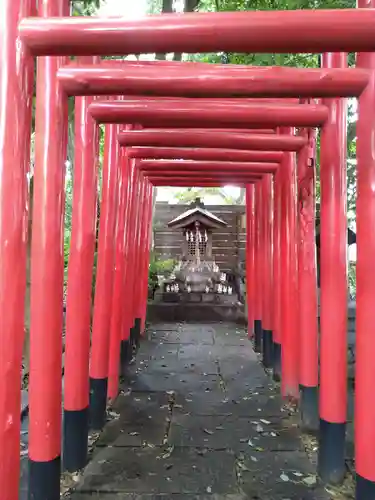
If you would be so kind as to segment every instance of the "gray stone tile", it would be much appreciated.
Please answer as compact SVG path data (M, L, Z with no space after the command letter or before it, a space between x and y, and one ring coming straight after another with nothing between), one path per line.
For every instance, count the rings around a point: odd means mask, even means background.
M177 323L159 323L151 325L148 329L148 331L152 333L155 332L163 332L161 333L168 331L179 331L179 330L181 326Z
M222 391L206 391L203 395L202 393L192 392L185 394L177 394L176 399L177 404L174 409L174 412L189 413L193 415L233 415L239 417L244 417L263 418L279 416L285 416L281 409L283 404L280 397L276 394L272 393L258 392L258 389L254 389L239 387L237 391L234 387L228 389L224 382Z
M296 450L302 451L302 446L298 430L289 419L272 418L271 420L230 416L192 416L188 414L173 414L168 441L173 446L190 446L221 450L229 449L236 451L256 449L273 451Z
M171 396L164 392L159 393L155 392L139 392L133 391L124 395L120 395L116 400L112 407L113 411L120 413L120 419L138 421L144 416L153 415L161 413L165 416L168 414L168 404Z
M116 402L111 413L115 418L106 425L97 442L97 446L127 446L162 445L169 423L170 412L168 395L164 393L133 393L128 396L120 396Z
M159 357L155 357L143 363L143 365L137 365L138 373L154 373L169 374L185 372L187 371L182 362L178 359L176 354L166 354L165 356Z
M130 421L126 421L118 419L112 421L107 424L96 444L98 446L136 447L149 445L156 446L161 446L163 443L164 437L169 424L167 418L154 418L150 417L145 423Z
M204 344L212 345L214 342L214 332L212 328L205 328L201 326L197 327L193 327L180 329L176 331L171 331L157 332L152 334L151 338L158 338L159 341L164 343L179 344Z
M81 492L77 492L69 496L69 500L89 500L93 499L112 500L246 500L248 497L241 493L229 494L209 494L197 495L189 493L186 494L182 493L154 494L113 493L94 492L86 494Z
M237 457L237 472L241 488L248 498L264 500L329 500L330 496L321 486L317 485L310 486L303 481L314 481L315 477L315 471L304 453L295 451L273 452L261 452L251 451L247 455Z
M140 373L139 376L130 383L129 387L136 391L161 392L175 391L183 394L192 391L200 391L204 392L206 389L212 391L219 387L220 378L216 375L209 375L205 376L200 374L188 373L178 374Z
M211 493L238 493L235 472L235 458L232 454L223 451L209 452L203 455L192 448L174 448L170 453L157 448L125 448L114 447L110 448L104 448L95 454L95 459L87 466L83 480L76 491L89 492L96 491L103 492L146 493L151 494L166 493L207 494L207 487Z
M229 323L224 323L215 327L215 344L227 346L247 346L249 343L246 330L242 328Z

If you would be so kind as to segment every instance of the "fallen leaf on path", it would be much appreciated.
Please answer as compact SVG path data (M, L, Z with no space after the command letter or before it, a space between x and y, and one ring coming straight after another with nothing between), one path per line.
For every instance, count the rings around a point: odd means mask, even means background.
M315 485L317 481L316 476L308 476L303 479L303 482L309 486L311 486Z
M280 479L285 482L288 482L289 481L289 477L285 474L284 473L280 475Z
M169 458L172 454L174 450L174 446L171 446L168 450L167 452L160 456L161 459L165 459Z
M208 450L205 448L201 449L197 449L196 452L199 456L204 456L207 452Z

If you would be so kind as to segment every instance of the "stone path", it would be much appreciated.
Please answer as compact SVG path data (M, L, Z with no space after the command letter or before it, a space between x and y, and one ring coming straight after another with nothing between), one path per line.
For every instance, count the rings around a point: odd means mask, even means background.
M296 420L282 405L278 392L262 368L243 331L229 324L161 324L150 327L149 340L143 342L135 365L131 367L121 393L110 414L112 418L96 443L90 462L79 481L75 490L66 496L71 500L86 500L96 498L106 500L164 500L168 499L181 500L326 500L330 498L327 492L316 483L315 468L305 453Z

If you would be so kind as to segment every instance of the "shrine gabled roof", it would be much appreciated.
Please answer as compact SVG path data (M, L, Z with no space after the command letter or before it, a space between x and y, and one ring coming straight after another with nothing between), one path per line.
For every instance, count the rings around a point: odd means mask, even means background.
M215 215L211 212L200 206L196 206L187 210L168 223L169 227L183 228L197 221L209 227L216 228L220 227L227 226L227 223Z

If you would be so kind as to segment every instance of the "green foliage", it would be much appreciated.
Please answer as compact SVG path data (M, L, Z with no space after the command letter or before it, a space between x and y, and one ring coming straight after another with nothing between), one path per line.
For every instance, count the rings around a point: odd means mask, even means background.
M92 301L94 301L95 291L96 282L97 268L97 259L98 253L96 252L95 251L94 256L93 270L92 283Z
M99 8L101 3L101 0L71 0L72 8L72 12L73 16L90 16L94 14Z
M152 251L150 258L149 269L149 274L154 276L159 275L166 277L172 272L177 263L176 259L162 259L159 255Z
M348 268L348 277L349 293L351 298L355 300L356 294L356 263L352 262L350 262Z
M202 199L208 195L213 195L217 196L221 198L224 204L232 205L236 205L243 204L245 200L245 189L241 189L238 197L230 196L224 189L217 187L219 188L189 188L181 189L174 194L174 198L178 201L179 204L187 204L192 202L198 197Z
M312 9L332 9L355 8L356 4L354 0L316 0L312 3L308 0L200 0L199 10L208 12L219 11L271 10ZM190 60L214 63L241 64L245 65L266 66L274 65L296 67L320 67L319 54L253 54L219 53L188 56ZM350 227L355 227L356 176L355 178L356 137L353 101L349 99L348 116L347 159L348 218ZM320 201L319 157L319 140L317 147L317 200ZM178 194L181 200L189 199L189 193L184 194L181 190ZM349 54L349 65L354 66L354 54ZM200 190L200 195L204 197L204 190ZM215 193L220 195L220 189Z
M167 277L171 274L177 263L177 261L173 259L161 259L159 255L152 251L150 258L149 269L148 286L149 290L156 290L159 282L158 279L159 276Z

